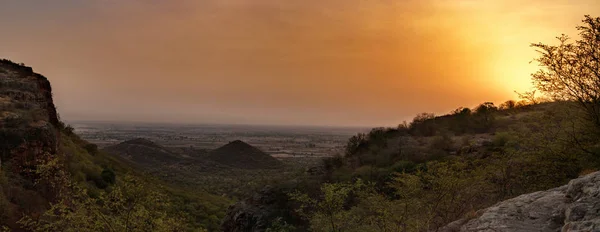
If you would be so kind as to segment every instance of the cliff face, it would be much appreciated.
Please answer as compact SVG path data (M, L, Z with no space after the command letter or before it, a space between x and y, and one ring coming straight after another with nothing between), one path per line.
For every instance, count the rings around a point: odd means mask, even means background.
M56 127L59 123L58 115L52 97L52 89L50 83L47 78L39 74L33 72L32 68L6 60L0 60L0 96L2 100L3 111L6 111L11 102L16 109L27 110L35 110L39 109L45 111L39 116ZM24 105L19 107L19 103ZM29 109L24 107L29 105Z
M467 232L480 231L485 232L512 231L510 232L543 231L600 231L600 171L573 180L567 185L545 191L531 193L501 202L491 207L480 211L477 218L469 220L461 220L451 223L441 231L450 232L456 231Z
M38 174L34 171L36 166L50 159L59 151L59 133L57 129L62 126L59 120L52 98L52 93L50 82L43 76L33 72L31 68L5 60L0 60L0 155L2 180L0 184L0 223L7 225L12 228L16 228L14 223L24 214L33 215L43 210L55 197L52 188L45 184L37 182Z
M6 162L10 161L13 171L23 174L27 169L36 164L36 160L57 152L58 134L55 130L59 125L59 119L53 102L50 82L43 76L33 72L31 68L5 60L0 60L0 142L1 161Z

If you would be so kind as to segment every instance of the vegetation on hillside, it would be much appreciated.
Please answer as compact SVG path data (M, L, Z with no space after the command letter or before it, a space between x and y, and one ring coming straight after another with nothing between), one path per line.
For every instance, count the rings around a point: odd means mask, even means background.
M319 163L319 158L303 159L305 163L294 161L280 161L252 146L240 141L235 141L209 152L202 151L191 148L184 148L164 147L146 139L137 138L101 149L112 155L120 157L133 163L137 169L144 171L145 175L153 176L161 180L192 192L205 192L233 199L244 199L267 185L275 184L304 175L307 166L313 166Z
M10 163L3 164L2 173L5 178L2 184L8 204L17 204L13 207L3 207L5 216L14 214L5 210L35 208L35 211L26 211L25 216L19 220L18 225L11 225L12 228L26 228L33 231L180 231L184 230L197 231L203 228L213 230L217 229L227 207L231 202L225 198L211 195L203 192L192 192L169 185L133 169L128 162L96 150L66 127L61 134L60 153L40 162L33 171L38 176L34 184L47 183L57 195L50 199L42 197L37 201L26 200L20 201L8 200L22 194L10 189L21 188L15 176L6 170Z
M290 199L298 203L297 211L309 221L308 227L312 231L428 231L435 230L457 219L475 217L477 210L490 206L499 201L522 194L563 185L573 178L597 170L600 165L600 125L598 121L600 113L600 86L600 19L586 16L579 28L581 38L570 44L567 36L559 37L560 45L532 44L541 53L537 60L541 67L540 71L531 76L538 91L553 100L545 102L535 98L535 91L523 94L524 100L518 102L508 101L497 107L492 103L486 102L472 109L461 107L447 115L438 116L428 113L418 114L411 123L404 123L395 128L376 128L366 134L358 134L349 140L345 154L323 161L328 173L320 191L298 191L290 195Z

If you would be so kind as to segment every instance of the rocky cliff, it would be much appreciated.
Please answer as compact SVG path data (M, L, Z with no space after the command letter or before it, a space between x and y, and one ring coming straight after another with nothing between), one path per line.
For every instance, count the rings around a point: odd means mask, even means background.
M24 214L32 215L43 210L47 206L47 202L53 199L54 194L50 188L42 183L36 183L37 174L35 170L37 165L50 159L56 154L59 147L59 135L58 128L62 128L53 102L50 82L43 76L36 73L29 67L6 60L0 60L0 158L2 171L0 178L0 222L14 229L14 223Z
M50 83L44 76L33 72L32 68L5 60L0 60L0 142L1 161L12 161L12 168L16 171L22 171L35 164L35 159L40 157L44 154L55 154L57 150L58 136L55 129L60 123L53 101Z
M600 171L570 181L567 185L545 191L531 193L501 202L489 208L479 211L477 217L469 220L465 219L453 222L440 231L451 232L457 231L466 232L478 231L483 232L495 232L504 231L509 232L544 231L600 231Z

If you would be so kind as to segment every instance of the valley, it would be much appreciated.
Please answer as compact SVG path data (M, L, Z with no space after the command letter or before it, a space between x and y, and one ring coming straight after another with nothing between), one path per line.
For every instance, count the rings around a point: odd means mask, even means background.
M98 145L99 149L111 154L119 155L127 159L146 172L173 185L194 191L202 191L235 199L242 199L259 190L266 185L273 184L305 176L307 172L322 170L323 158L342 154L346 143L351 136L369 130L364 128L306 127L275 126L223 125L194 125L172 124L128 123L84 122L71 122L75 132L84 139ZM262 158L252 157L252 154L266 156ZM269 156L274 158L264 159Z
M371 128L353 127L279 126L245 125L194 125L178 124L99 122L74 121L69 123L82 138L95 144L102 148L135 138L145 138L167 147L190 147L200 150L211 150L235 140L240 140L248 143L277 158L295 158L328 157L342 152L349 138L358 133L368 132Z

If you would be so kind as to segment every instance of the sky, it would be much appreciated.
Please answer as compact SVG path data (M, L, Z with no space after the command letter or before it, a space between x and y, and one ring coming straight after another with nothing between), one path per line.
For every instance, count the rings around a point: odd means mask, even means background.
M0 0L0 57L24 63L47 77L52 83L55 102L62 119L68 121L123 121L138 122L357 126L394 126L422 112L445 114L461 106L472 107L487 101L498 103L517 98L515 91L528 91L531 87L529 75L539 68L531 62L537 53L529 45L534 42L555 43L555 37L563 33L576 36L575 26L579 25L585 14L600 16L600 1L592 0L251 0L10 0Z

